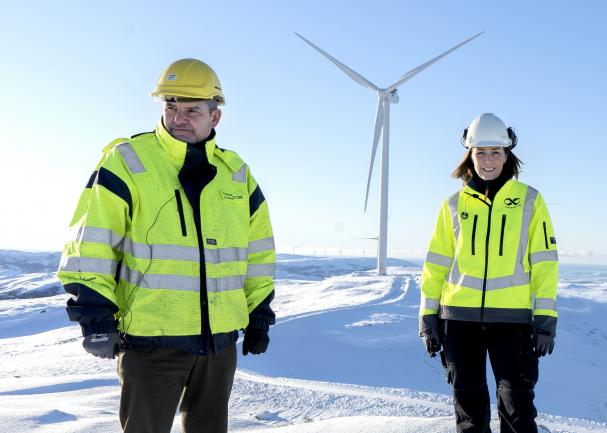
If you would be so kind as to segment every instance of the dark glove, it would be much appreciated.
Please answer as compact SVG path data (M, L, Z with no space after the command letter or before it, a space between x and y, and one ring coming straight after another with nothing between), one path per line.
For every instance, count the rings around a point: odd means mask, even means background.
M435 357L437 352L439 352L441 348L441 344L439 330L439 320L437 314L430 315L425 315L420 317L420 335L423 339L425 345L426 351L431 357Z
M426 348L427 353L431 356L429 357L435 357L437 352L439 352L441 348L440 342L437 336L431 335L433 336L425 336L423 337Z
M247 329L245 332L243 344L242 351L245 356L249 353L254 354L260 354L266 352L270 340L268 335L268 331L259 329Z
M552 354L554 347L555 343L554 338L551 334L543 332L542 330L536 329L534 333L534 346L535 352L538 358L544 356L548 354Z
M83 346L86 351L97 357L105 359L113 359L120 351L121 340L119 334L115 332L108 333L96 333L84 336Z

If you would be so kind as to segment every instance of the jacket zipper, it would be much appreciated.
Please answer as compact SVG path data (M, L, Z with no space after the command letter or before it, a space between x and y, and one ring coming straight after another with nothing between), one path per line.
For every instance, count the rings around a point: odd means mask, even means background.
M490 237L491 221L492 203L487 203L485 200L481 199L479 195L466 193L479 200L483 203L488 206L489 210L488 215L488 220L486 236L485 251L485 260L483 282L481 305L480 323L484 323L485 302L487 283L488 263L489 243Z
M181 196L179 190L175 190L175 194L178 210L180 220L181 228L182 235L185 237L187 236L187 232L186 227L182 201Z
M549 246L547 232L546 222L544 220L543 224L543 228L545 240L545 247L547 251L549 248Z
M471 241L471 254L474 255L475 255L475 241L476 229L477 225L478 215L475 215L474 218L473 225L473 229Z
M488 264L489 248L490 232L491 226L491 220L492 204L485 203L483 199L482 201L489 206L488 220L485 249L485 265L484 270L483 285L481 305L481 314L480 319L481 323L484 323L485 303L486 292L487 284Z
M500 239L499 256L503 256L503 243L505 228L506 218L506 214L503 214L502 217L502 221L501 230Z
M197 238L200 257L200 295L201 329L200 340L201 348L208 348L210 354L216 353L215 342L211 331L208 304L208 294L206 282L206 265L204 257L204 247L202 229L202 218L200 210L200 198L203 190L216 176L216 168L206 161L209 167L204 167L204 162L198 154L202 151L192 145L188 144L184 164L180 170L178 176L184 192L192 208L196 236ZM195 173L198 177L194 178Z

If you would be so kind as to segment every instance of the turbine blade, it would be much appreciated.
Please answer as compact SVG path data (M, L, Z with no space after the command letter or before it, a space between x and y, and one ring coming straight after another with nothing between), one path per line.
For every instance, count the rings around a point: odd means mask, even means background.
M387 93L392 91L425 69L441 59L455 50L466 44L486 32L484 31L469 38L434 58L417 67L412 69L406 73L397 81L386 89Z
M378 104L374 130L372 151L371 155L369 171L367 186L366 190L364 211L366 212L367 205L371 179L373 170L374 160L376 153L379 140L380 133L382 132L384 117L384 102L381 96L378 100Z
M322 54L338 67L357 83L374 91L378 91L379 89L376 85L372 83L361 75L356 72L330 55L314 44L306 39L302 36L295 32L296 35L313 48Z

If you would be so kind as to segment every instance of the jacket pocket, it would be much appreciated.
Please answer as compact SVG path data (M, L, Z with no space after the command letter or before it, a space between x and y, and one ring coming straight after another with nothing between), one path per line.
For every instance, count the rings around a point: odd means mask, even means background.
M187 234L185 219L183 208L183 206L181 196L179 190L175 190L175 196L180 220L182 236L183 234L184 238Z
M475 215L474 217L472 234L471 239L471 254L474 255L475 255L475 243L476 229L477 225L478 215Z
M506 220L506 216L504 213L502 216L502 220L500 236L499 252L499 256L503 256L503 244L505 229Z
M543 229L545 241L545 247L547 251L549 248L548 238L547 233L547 228L546 223L547 222L543 221Z

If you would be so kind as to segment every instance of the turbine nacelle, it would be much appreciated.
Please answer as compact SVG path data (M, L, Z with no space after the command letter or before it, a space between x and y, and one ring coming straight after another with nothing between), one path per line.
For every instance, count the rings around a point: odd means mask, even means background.
M388 89L379 89L377 92L378 98L381 100L387 100L391 103L396 104L399 102L399 98L397 89L390 90Z
M390 92L389 100L391 102L389 103L396 104L399 102L399 98L397 89L395 89Z

